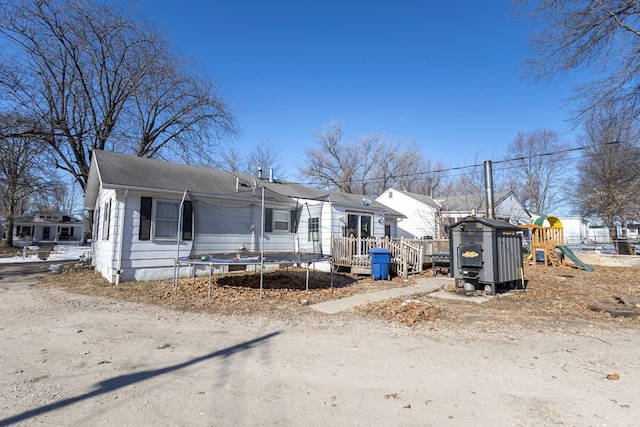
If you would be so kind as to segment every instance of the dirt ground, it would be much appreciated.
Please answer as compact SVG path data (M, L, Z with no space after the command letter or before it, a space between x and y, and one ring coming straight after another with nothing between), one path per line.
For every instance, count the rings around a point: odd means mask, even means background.
M332 316L312 310L311 304L367 291L412 284L401 279L377 282L343 274L329 274L311 272L309 293L305 289L305 272L294 270L265 274L261 299L257 275L236 275L213 280L210 299L208 278L181 281L175 294L171 281L110 284L89 269L72 266L59 273L47 273L46 264L19 267L0 265L0 424L93 425L359 425L438 426L479 425L538 426L557 425L598 426L640 425L640 351L639 316L632 316L640 298L639 269L598 267L594 273L570 268L526 267L527 290L506 292L480 304L462 298L448 299L425 293L368 305Z

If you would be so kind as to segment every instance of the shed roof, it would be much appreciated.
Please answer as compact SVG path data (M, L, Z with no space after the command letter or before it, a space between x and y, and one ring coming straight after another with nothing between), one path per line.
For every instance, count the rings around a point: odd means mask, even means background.
M481 217L473 216L469 216L451 225L449 229L455 229L460 228L463 224L471 222L478 222L488 226L495 229L504 229L520 231L521 230L518 226L514 225L502 220L496 219L492 219Z

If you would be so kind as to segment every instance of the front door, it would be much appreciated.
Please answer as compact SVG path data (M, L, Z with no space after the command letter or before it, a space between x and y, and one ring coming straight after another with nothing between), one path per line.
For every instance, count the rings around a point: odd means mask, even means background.
M50 227L48 226L44 226L43 229L42 240L46 240L44 241L50 240Z

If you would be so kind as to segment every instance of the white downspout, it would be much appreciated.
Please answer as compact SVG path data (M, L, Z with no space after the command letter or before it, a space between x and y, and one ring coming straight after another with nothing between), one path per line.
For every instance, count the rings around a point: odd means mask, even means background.
M185 189L179 206L178 219L177 229L176 242L176 263L180 258L180 243L182 239L182 235L183 209L185 201L187 194L187 190Z
M333 210L330 195L329 196L328 194L327 199L329 206L330 223L329 242L329 255L333 255L333 237L334 233L333 214ZM324 200L323 203L324 205Z
M257 222L256 213L256 208L255 204L251 204L251 214L252 224L250 225L251 237L251 250L252 252L256 252L257 242L258 239L256 235L256 225L258 221Z
M118 219L119 228L118 239L118 247L116 265L117 265L116 276L116 280L115 285L118 286L119 285L122 273L122 255L123 251L124 227L126 205L126 201L128 194L128 189L125 189L124 191L121 209L117 209L121 212L121 214Z
M264 264L264 241L265 235L264 237L265 223L265 190L263 185L261 189L261 227L260 250L260 300L263 296L263 286Z

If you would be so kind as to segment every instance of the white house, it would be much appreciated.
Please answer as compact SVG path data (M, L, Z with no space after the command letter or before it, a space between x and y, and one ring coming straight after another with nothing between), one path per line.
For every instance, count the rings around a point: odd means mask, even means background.
M50 211L40 211L16 217L13 222L13 244L20 246L35 244L58 243L82 243L84 236L84 225L82 220L70 215L58 212Z
M295 203L289 198L263 191L257 180L248 180L227 172L102 151L94 150L85 195L84 208L93 212L92 248L95 268L112 283L127 280L159 279L172 277L175 260L181 256L216 253L233 253L244 250L255 251L260 249L258 240L262 232L263 204L265 208L264 249L268 251L294 251L293 217L295 219Z
M397 237L418 238L430 237L437 238L448 238L448 226L457 222L469 216L485 217L485 195L452 196L444 198L433 199L428 196L394 189L388 189L379 196L376 201L402 214L403 217L397 218ZM504 193L496 194L494 201L494 215L496 219L500 219L515 225L531 223L531 215L512 191Z
M459 221L468 216L475 216L486 217L486 199L485 194L472 195L452 196L436 200L440 208L443 221L447 226ZM516 196L512 191L501 193L494 194L494 215L496 219L500 219L515 225L530 224L532 219L531 215L520 200Z
M376 198L377 202L402 214L404 218L399 218L399 221L395 223L396 230L392 237L418 238L437 237L440 235L439 206L434 200L427 196L405 191L397 190L392 188L384 191L381 195Z
M93 256L95 268L113 284L120 281L171 278L176 258L206 254L222 254L260 251L282 253L307 252L330 255L332 236L354 235L360 237L384 235L387 218L401 215L361 196L311 189L295 183L283 182L260 176L253 176L96 150L93 154L84 202L84 208L93 212Z
M592 237L589 228L589 221L581 217L560 217L559 219L562 223L564 239L567 246L580 246L581 244L588 243L592 240Z

